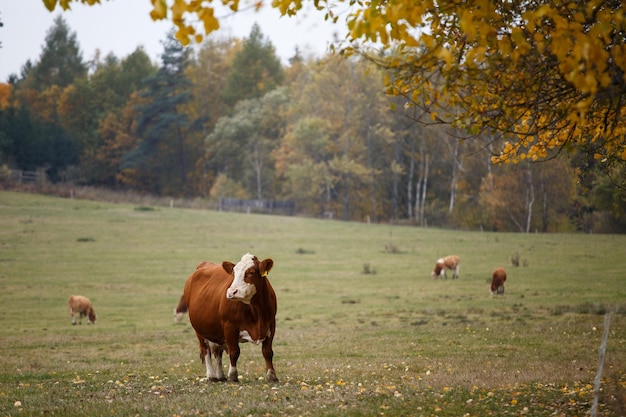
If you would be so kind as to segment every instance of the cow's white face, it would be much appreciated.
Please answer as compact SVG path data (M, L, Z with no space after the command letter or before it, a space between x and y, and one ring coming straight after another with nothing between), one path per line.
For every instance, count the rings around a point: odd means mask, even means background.
M228 289L226 295L228 299L240 301L246 304L250 304L252 297L256 294L257 290L254 284L245 281L246 275L251 268L254 268L255 264L255 256L247 253L242 258L233 268L233 272L234 278L232 283Z

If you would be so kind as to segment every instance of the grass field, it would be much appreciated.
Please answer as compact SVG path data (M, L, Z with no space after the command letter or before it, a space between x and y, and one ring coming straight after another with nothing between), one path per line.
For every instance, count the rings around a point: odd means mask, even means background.
M0 191L0 416L49 415L72 416L379 416L584 416L591 408L605 313L612 312L598 416L626 416L626 236L613 235L480 233L296 218L101 203ZM276 261L269 277L277 293L279 306L274 362L280 383L270 385L263 380L264 365L259 346L243 345L239 364L240 384L206 383L194 333L188 322L174 323L172 313L188 275L201 260L236 261L246 252ZM72 325L66 303L71 293L91 297L98 317L96 325ZM461 255L460 280L433 280L430 276L436 258L453 253ZM499 265L507 269L506 295L490 298L488 291L490 272ZM511 266L512 256L520 257L520 267Z

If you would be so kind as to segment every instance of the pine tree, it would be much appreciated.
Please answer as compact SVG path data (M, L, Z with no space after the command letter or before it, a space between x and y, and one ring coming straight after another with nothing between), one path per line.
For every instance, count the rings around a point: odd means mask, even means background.
M227 86L224 92L224 100L232 108L239 100L259 98L282 84L284 77L284 72L280 60L276 55L274 46L264 36L261 32L259 25L255 23L248 38L244 41L242 49L235 56L227 82Z
M161 56L162 64L155 76L148 78L145 83L145 90L140 94L148 103L137 108L138 114L136 133L141 139L140 145L122 159L122 169L132 169L152 179L144 184L133 184L137 187L146 187L148 191L156 193L168 193L177 195L185 192L185 185L188 172L193 163L191 156L192 150L187 145L187 136L194 127L186 114L181 112L179 107L191 99L191 85L184 72L189 64L189 51L173 38L171 31L164 42L164 51Z
M70 29L62 16L58 16L54 22L54 26L48 31L43 49L38 62L29 73L32 74L32 87L40 91L50 86L55 85L62 87L68 86L73 83L75 79L86 77L87 73L87 68L83 61L82 54L76 38L76 33L70 33Z

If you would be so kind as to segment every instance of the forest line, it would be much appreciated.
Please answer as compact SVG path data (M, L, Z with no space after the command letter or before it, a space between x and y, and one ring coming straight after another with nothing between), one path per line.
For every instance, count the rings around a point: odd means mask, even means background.
M385 71L364 58L343 56L305 57L296 52L287 66L282 64L257 25L245 40L208 37L197 50L184 47L169 35L164 37L162 61L155 65L140 47L127 57L104 56L85 63L77 39L60 16L48 33L38 62L24 64L22 72L0 85L0 163L8 169L45 170L50 181L181 198L233 198L294 201L299 215L361 221L391 222L466 229L529 232L583 231L588 232L623 232L626 228L626 202L624 191L614 187L611 176L597 168L593 158L572 160L566 153L542 163L493 164L492 158L503 146L502 139L483 133L471 136L443 124L431 123L405 104L404 99L385 94Z

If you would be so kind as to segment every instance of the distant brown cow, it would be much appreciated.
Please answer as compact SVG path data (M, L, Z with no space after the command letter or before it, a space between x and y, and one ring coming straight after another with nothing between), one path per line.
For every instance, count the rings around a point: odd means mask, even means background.
M498 294L500 295L504 294L504 282L506 281L507 277L506 271L502 268L496 268L492 274L492 280L490 288L490 292L493 297L494 294Z
M459 255L450 255L443 258L438 259L432 273L432 277L436 279L436 278L443 277L447 278L447 270L453 270L453 278L459 278L460 260Z
M185 284L183 297L184 305L188 310L189 318L198 339L201 359L205 364L208 381L221 381L226 380L222 366L222 353L226 350L230 359L230 366L228 372L228 381L238 382L237 362L240 355L239 342L251 342L255 344L262 344L262 352L266 365L266 380L273 382L278 381L273 366L273 352L272 347L275 331L277 304L276 296L267 276L273 265L273 260L269 258L261 261L255 256L248 253L236 264L226 261L219 265L206 263L204 267L198 267ZM216 360L215 368L213 364L213 356Z
M69 297L68 302L70 313L72 320L72 325L76 325L76 319L75 315L78 314L79 318L79 324L82 324L82 318L86 316L88 317L88 324L95 324L96 318L95 312L92 305L91 301L86 297L79 295L74 295Z

